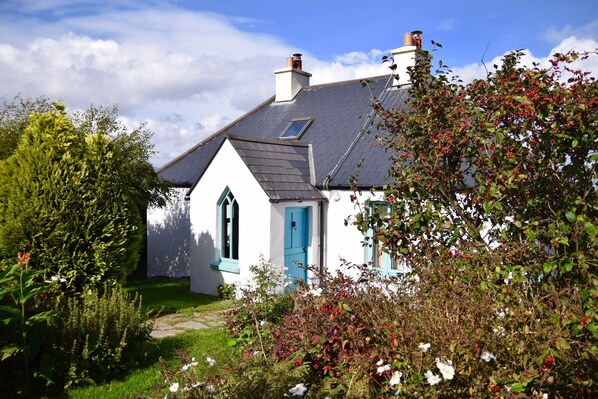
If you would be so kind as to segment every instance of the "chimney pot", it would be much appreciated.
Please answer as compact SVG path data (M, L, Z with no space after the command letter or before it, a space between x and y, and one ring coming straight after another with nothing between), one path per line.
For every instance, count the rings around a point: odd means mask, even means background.
M293 65L293 58L291 57L287 57L286 60L286 67L291 67L292 69Z
M422 47L422 42L421 35L423 32L419 30L415 30L411 32L413 38L414 44L418 49L421 49Z
M412 46L414 45L413 40L413 34L410 32L404 34L404 46Z
M302 70L302 60L301 58L302 54L298 53L294 53L292 59L292 67L300 71Z

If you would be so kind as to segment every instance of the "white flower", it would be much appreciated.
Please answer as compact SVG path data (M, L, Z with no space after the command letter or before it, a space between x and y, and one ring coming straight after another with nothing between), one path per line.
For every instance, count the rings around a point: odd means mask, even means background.
M66 281L67 280L63 277L59 275L53 275L55 276L51 276L50 280L46 280L47 283L65 283Z
M427 381L430 385L434 385L439 383L440 381L441 383L441 378L438 376L434 374L429 370L424 374L426 375Z
M513 273L511 272L509 272L508 277L505 279L504 280L505 285L508 285L510 281L513 277Z
M260 326L263 326L267 324L267 321L265 320L260 320Z
M549 397L547 393L545 393L542 395L542 399L548 399Z
M398 384L400 384L401 376L402 378L402 373L398 371L395 371L392 375L391 380L390 378L389 384L390 386L394 386Z
M481 356L481 359L487 362L489 362L496 359L494 355L490 352L486 351L484 351Z
M189 368L194 367L198 365L198 363L199 362L195 361L195 358L191 358L192 362L188 364L185 364L181 369L181 371L187 371Z
M379 366L377 369L377 373L380 375L387 371L391 369L391 365L389 364L387 364L383 366Z
M215 393L217 392L216 388L212 385L208 385L207 387L206 385L206 389L211 393Z
M493 330L494 334L499 337L503 337L506 333L505 327L499 326L495 328L493 328Z
M402 388L398 387L400 388L396 391L395 390L394 396L399 396L401 394Z
M211 367L215 365L216 365L216 361L210 357L207 357L206 359L208 363L208 366Z
M177 382L173 383L169 388L169 391L174 393L178 391L179 387L179 383Z
M303 396L306 391L307 391L307 387L302 383L295 385L293 388L289 389L289 392L294 396Z
M384 361L385 360L381 359L375 364L378 366L382 366L384 363Z
M420 343L418 347L422 352L427 352L428 350L431 346L431 344L429 343L423 344L425 343Z
M318 288L316 289L312 289L305 294L308 296L310 295L316 297L320 297L322 293L322 288Z
M201 382L194 384L190 387L194 389L199 387L203 387L205 384L205 382Z
M497 312L497 317L503 319L501 318L507 317L505 316L509 313L509 309L508 307L506 308L500 310L502 311Z
M444 379L451 380L453 379L454 375L455 372L453 367L452 366L452 362L448 359L446 363L442 362L437 358L436 359L436 364L442 375Z

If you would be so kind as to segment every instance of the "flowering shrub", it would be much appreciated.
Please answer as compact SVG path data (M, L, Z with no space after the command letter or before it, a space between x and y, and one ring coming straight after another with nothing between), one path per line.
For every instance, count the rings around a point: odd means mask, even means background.
M466 368L468 393L486 391L487 396L591 396L596 393L598 320L596 306L598 277L596 273L598 202L598 141L596 137L598 82L586 72L574 69L574 61L596 56L597 52L556 54L548 68L521 66L519 52L506 55L502 65L484 79L463 84L442 65L432 74L431 56L424 53L411 73L410 98L405 109L385 109L375 100L373 107L380 119L378 138L393 156L383 196L391 209L387 215L370 215L368 205L352 199L362 210L355 222L363 232L373 231L366 244L377 241L384 251L407 263L421 278L416 297L423 292L430 296L427 307L417 310L428 314L430 332L455 318L459 322L444 340L463 360L453 357L457 381ZM482 360L482 366L471 368L471 359ZM465 327L471 334L454 341ZM438 382L432 372L426 375L431 382ZM434 297L440 291L446 300ZM478 303L481 309L469 306Z

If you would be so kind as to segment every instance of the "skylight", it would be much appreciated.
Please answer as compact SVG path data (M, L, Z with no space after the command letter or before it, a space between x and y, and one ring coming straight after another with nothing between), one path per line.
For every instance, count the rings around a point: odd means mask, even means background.
M305 118L301 119L292 119L285 129L283 133L278 137L281 139L298 139L307 129L312 121L312 118Z

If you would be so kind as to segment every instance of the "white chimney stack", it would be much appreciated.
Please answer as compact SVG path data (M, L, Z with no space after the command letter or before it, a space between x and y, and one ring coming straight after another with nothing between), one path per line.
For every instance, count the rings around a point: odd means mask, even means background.
M411 83L409 74L407 68L415 66L418 50L421 50L422 44L421 37L422 31L414 31L404 34L404 43L403 47L391 50L396 68L394 72L395 76L393 83L393 87L400 87Z
M291 101L303 86L309 86L309 79L312 75L302 70L302 63L301 54L293 54L293 57L287 57L285 68L274 71L276 78L276 91L275 102Z

